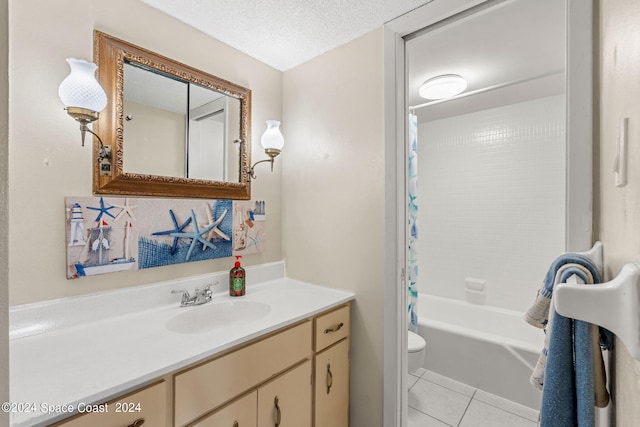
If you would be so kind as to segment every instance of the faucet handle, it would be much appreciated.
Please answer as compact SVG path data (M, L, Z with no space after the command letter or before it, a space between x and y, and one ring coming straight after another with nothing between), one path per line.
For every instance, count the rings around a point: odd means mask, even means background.
M195 289L195 292L196 298L204 298L204 302L210 301L212 299L213 293L211 289L212 284L206 284L202 289L198 288Z
M190 300L191 298L189 292L186 290L179 289L181 290L175 289L177 290L171 290L171 294L180 293L182 294L182 304L184 304Z
M199 293L208 297L209 298L211 298L213 294L211 287L214 286L220 282L216 281L214 282L206 285L201 289L203 290L197 289L196 288L196 293Z

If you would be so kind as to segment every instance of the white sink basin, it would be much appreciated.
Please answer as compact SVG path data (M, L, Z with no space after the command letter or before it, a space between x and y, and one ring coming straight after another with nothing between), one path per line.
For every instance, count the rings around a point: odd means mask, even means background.
M271 307L267 304L260 302L240 300L229 301L213 302L188 308L183 308L184 312L177 315L169 320L166 325L169 330L180 333L189 334L206 333L220 328L224 328L235 325L241 322L250 322L261 318L265 316L271 311Z

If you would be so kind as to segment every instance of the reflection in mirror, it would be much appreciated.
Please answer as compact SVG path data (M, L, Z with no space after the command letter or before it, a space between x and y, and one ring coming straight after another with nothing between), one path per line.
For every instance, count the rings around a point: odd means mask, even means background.
M189 113L187 147L186 177L190 178L220 181L239 181L239 163L238 150L233 142L240 138L239 127L240 123L239 110L239 100L194 84L189 84L189 98L190 104Z
M165 75L148 71L136 64L124 63L124 91L123 95L124 133L124 161L123 168L125 172L132 173L179 177L185 177L184 143L186 131L186 114L188 106L188 86L186 82L169 78Z
M100 32L95 30L94 46L98 67L98 79L110 98L106 110L100 115L97 126L112 153L113 161L94 163L94 193L149 196L188 197L242 199L250 199L250 183L247 174L250 163L250 90ZM233 144L240 140L244 144Z
M127 60L124 65L124 166L125 172L220 181L238 182L240 178L238 149L232 142L240 138L240 101L236 98L171 76ZM163 153L158 156L149 156L154 153Z

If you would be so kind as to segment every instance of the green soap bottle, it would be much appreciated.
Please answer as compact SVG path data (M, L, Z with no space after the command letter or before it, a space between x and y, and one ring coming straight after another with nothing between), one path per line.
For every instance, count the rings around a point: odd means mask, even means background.
M242 267L240 262L241 256L236 256L236 261L233 268L230 270L229 277L229 292L231 296L241 296L245 295L245 271Z

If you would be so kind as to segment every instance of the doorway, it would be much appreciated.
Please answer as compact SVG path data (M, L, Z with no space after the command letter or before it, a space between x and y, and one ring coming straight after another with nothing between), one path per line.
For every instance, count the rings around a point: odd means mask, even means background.
M388 261L385 291L385 318L394 320L385 324L385 391L388 383L394 385L395 393L385 393L385 426L405 426L407 421L408 381L402 373L406 371L406 341L405 335L407 298L405 284L405 273L408 267L404 251L408 238L406 228L406 206L404 196L406 192L406 145L395 142L407 140L406 115L409 106L421 105L412 101L411 64L411 44L424 34L443 35L448 24L466 21L465 26L474 16L487 15L492 11L511 7L519 1L450 2L448 11L444 9L443 2L435 1L424 6L411 16L389 23L385 40L387 87L396 89L396 97L388 103L387 108L394 113L388 115L388 159L387 176L394 173L395 191L388 191L388 201L394 201L396 208L395 226L390 228L387 239L395 233L396 248L388 248ZM542 83L544 88L551 88L550 80L559 81L566 93L566 108L558 107L566 112L566 161L568 172L564 175L566 191L562 202L565 212L559 220L559 239L552 250L583 250L591 244L591 44L591 25L579 25L591 22L591 5L573 0L568 0L566 7L566 20L560 19L567 29L563 39L568 40L566 78L562 70L542 71L541 67L528 76L502 79L486 85L490 90L475 92L486 96L476 96L475 101L498 94L503 105L494 105L493 109L504 107L507 89L514 86ZM453 101L447 104L441 101L438 115L453 107ZM422 108L435 114L436 103ZM471 110L461 114L473 114L493 107ZM515 99L508 106L528 101ZM464 294L464 285L455 291ZM540 98L557 96L557 92ZM504 66L494 65L504 72ZM497 296L486 293L485 298ZM447 120L443 115L440 120Z

